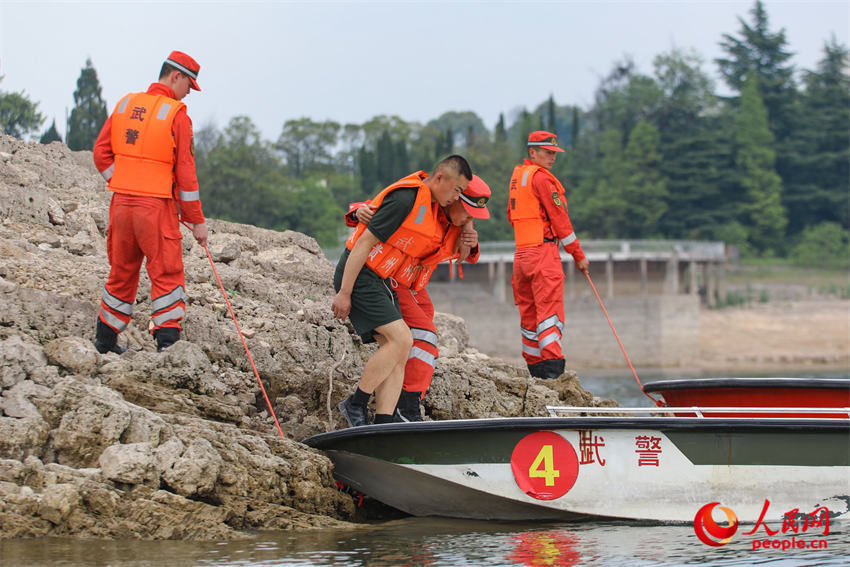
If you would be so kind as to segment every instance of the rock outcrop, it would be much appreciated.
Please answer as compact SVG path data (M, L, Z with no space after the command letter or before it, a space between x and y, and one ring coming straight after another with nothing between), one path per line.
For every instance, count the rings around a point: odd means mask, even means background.
M131 326L118 339L130 349L123 355L97 353L92 343L99 300L109 269L105 242L110 197L87 152L71 152L63 144L26 144L0 134L0 508L0 537L57 536L220 539L238 537L249 529L336 526L354 518L352 498L336 489L329 459L298 442L309 435L346 426L335 405L352 390L373 347L363 346L350 327L331 315L333 267L310 236L212 220L209 251L286 438L279 436L206 255L185 230L183 241L188 300L182 340L159 354L148 332L150 283L143 271ZM424 408L430 419L543 415L547 404L594 405L593 399L570 373L550 383L529 379L526 371L470 349L462 319L438 313L441 358Z

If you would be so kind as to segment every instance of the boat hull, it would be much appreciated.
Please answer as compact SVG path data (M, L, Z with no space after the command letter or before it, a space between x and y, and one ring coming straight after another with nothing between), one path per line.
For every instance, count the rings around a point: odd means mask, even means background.
M683 407L693 406L706 407L758 407L781 408L844 408L843 412L815 414L801 410L796 412L771 413L761 412L757 414L744 412L713 413L713 417L797 417L850 418L847 410L850 406L850 380L842 379L795 378L707 378L700 379L659 381L644 384L644 392L660 394L668 406Z
M714 420L679 418L530 418L433 422L362 427L315 436L305 442L326 451L335 464L335 476L346 485L412 515L505 520L576 520L589 517L668 522L693 522L697 510L715 501L733 509L741 523L756 522L768 502L767 519L778 519L795 509L804 514L825 506L832 518L848 517L850 498L850 430L846 421L822 420Z

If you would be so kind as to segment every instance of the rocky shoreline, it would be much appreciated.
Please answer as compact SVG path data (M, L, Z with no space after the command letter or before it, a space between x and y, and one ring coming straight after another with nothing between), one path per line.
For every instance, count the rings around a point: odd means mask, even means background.
M371 347L362 345L350 326L332 318L332 267L312 238L289 231L281 233L220 221L211 221L210 251L286 438L279 436L203 251L185 231L183 242L189 300L182 341L160 354L147 332L150 309L149 282L143 273L131 326L118 340L131 348L124 356L98 354L92 344L98 302L108 270L105 239L110 194L92 164L90 152L71 152L62 144L28 144L0 134L0 472L0 538L53 536L212 540L245 537L249 530L345 526L357 517L351 497L335 488L330 460L298 441L310 435L346 426L335 408L356 382ZM438 313L441 358L425 408L430 419L545 415L545 405L609 405L582 389L573 372L548 383L529 378L523 366L494 359L471 348L462 319Z

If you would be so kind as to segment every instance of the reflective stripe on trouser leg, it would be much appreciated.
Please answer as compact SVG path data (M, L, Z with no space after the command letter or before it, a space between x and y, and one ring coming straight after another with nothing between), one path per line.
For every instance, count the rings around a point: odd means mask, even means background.
M147 258L146 267L151 283L151 314L154 330L161 328L181 328L181 322L186 314L185 303L186 299L181 240L178 219L177 205L174 199L163 199L155 214L156 218L151 219L156 226L156 233L150 233L143 245Z
M130 321L137 291L141 266L144 259L144 254L138 243L134 226L135 209L126 195L114 194L110 204L107 240L107 253L110 264L110 271L102 293L99 319L118 333L125 330Z
M521 353L527 364L534 364L540 361L540 350L538 345L537 318L537 313L534 301L530 278L528 273L530 266L518 256L515 260L512 282L515 303L519 309L520 317L520 331Z
M535 267L531 284L537 318L536 324L532 326L522 325L529 329L534 328L538 334L538 347L540 351L540 360L551 360L563 358L561 341L564 317L564 301L563 292L564 274L557 246L544 246L541 250L538 263Z
M416 341L414 341L414 345L411 349L405 367L403 389L407 391L420 392L425 392L428 388L432 380L437 358L438 352L437 348L433 345Z
M405 368L404 375L403 390L410 392L426 392L431 383L438 353L438 336L433 322L434 308L426 289L421 290L415 294L405 287L399 286L396 291L399 301L399 306L405 323L410 327L413 343Z
M544 319L538 326L538 343L541 358L545 360L562 358L561 343L563 324L556 314Z

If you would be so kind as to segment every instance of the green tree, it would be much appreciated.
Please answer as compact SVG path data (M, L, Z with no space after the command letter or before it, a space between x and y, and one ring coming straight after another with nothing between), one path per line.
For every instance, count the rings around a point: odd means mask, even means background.
M779 250L784 240L787 218L782 202L782 181L775 169L775 153L772 147L774 139L768 126L767 111L760 97L755 73L751 73L750 78L744 85L735 130L736 154L736 163L740 177L740 183L747 200L744 217L750 230L750 240L758 251L770 253Z
M294 120L286 120L275 147L284 154L290 175L297 179L303 178L308 172L318 170L328 171L332 166L332 151L337 143L337 136L341 126L334 121L316 122L307 117Z
M628 182L628 171L626 167L620 132L612 128L598 136L598 155L592 164L585 163L578 166L590 169L587 173L580 177L574 193L575 199L568 189L567 195L571 213L571 220L585 233L594 238L618 238L623 236L621 228L627 220L630 205L626 195L626 189ZM581 214L575 215L576 207L580 210Z
M850 230L834 222L824 222L804 230L799 240L792 249L789 256L795 264L803 266L837 268L850 268Z
M785 184L784 203L788 209L790 234L797 234L805 227L828 221L836 222L850 228L850 135L850 76L847 71L850 60L847 47L840 45L834 37L824 45L824 54L815 71L805 72L803 80L805 86L800 107L800 125L794 138L794 153L790 173L783 180Z
M625 197L628 203L628 213L618 231L619 237L632 238L643 238L659 236L659 221L667 209L667 182L660 170L661 154L659 150L660 136L656 128L643 119L633 129L624 155L625 159L626 192Z
M0 91L0 132L21 139L26 135L37 130L45 119L38 111L38 104L31 101L24 91L16 93ZM0 83L4 77L0 75Z
M499 119L495 127L494 134L494 142L498 144L501 143L507 143L507 132L503 113L499 113Z
M44 144L48 144L52 142L57 141L62 142L62 138L58 133L55 123L55 118L50 127L44 133L40 138L39 143Z
M556 107L553 96L551 93L546 105L546 124L545 128L549 131L558 135L558 124L556 116Z
M70 114L67 136L68 147L72 150L92 150L98 135L107 118L106 104L101 95L101 88L96 71L92 65L91 59L87 59L84 67L77 81L77 88L73 93L75 105Z
M616 63L607 77L602 81L595 94L595 105L591 113L596 131L603 132L614 129L621 133L621 146L626 144L632 129L641 119L652 119L659 107L662 99L662 92L653 78L639 73L631 60Z
M572 110L571 131L570 142L570 146L574 146L578 143L580 134L580 118L579 111L578 107L574 106Z
M775 138L781 142L790 134L793 120L792 114L795 91L793 76L793 67L789 61L792 55L787 49L787 44L784 28L777 32L770 32L768 15L761 0L756 0L750 12L752 18L750 24L739 18L741 28L738 35L724 34L720 45L727 55L715 60L726 83L735 92L742 93L749 76L754 73L758 82L760 95L767 110L770 128Z
M197 170L205 212L211 217L279 230L288 228L287 215L292 205L284 188L286 184L281 165L269 144L261 140L259 131L248 117L239 116L232 118L214 145L207 151L196 153Z

